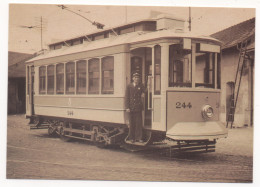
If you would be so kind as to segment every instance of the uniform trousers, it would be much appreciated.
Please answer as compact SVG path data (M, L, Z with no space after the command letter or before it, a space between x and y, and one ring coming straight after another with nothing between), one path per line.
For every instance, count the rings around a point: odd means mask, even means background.
M130 122L129 135L128 139L132 140L137 141L142 139L142 111L138 111L136 112L130 112L130 116L129 121Z

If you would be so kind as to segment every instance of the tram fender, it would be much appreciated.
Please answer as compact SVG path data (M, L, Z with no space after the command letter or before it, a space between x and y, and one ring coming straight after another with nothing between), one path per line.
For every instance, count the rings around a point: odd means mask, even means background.
M228 133L227 129L225 127L221 122L215 121L206 121L204 122L180 122L176 123L173 127L166 132L166 136L169 138L176 140L212 140L220 138L224 138L227 137Z

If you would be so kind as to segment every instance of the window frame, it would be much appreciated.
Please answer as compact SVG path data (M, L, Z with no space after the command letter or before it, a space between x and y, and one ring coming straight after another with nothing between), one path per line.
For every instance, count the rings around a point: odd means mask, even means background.
M88 60L88 77L87 75L88 79L88 94L99 94L100 92L100 59L98 58L93 58ZM90 67L92 63L97 63L97 71L93 71ZM93 73L98 73L98 78L92 78L91 76L90 78L92 72L93 76L92 74L93 77L96 75ZM95 82L99 83L98 84L96 89L95 87L94 83L93 79L94 80L96 80ZM91 90L91 88L95 88L95 89L93 90ZM91 81L92 81L93 81L92 83Z
M198 83L196 79L195 80L195 87L213 88L215 88L215 69L215 63L216 54L217 53L211 52L198 52L200 53L204 53L203 56L205 55L205 66L203 72L203 83ZM195 60L196 70L197 68L197 58L196 54L198 53L196 49ZM208 82L210 81L210 72L212 75L211 74L212 83ZM198 77L197 70L196 72L196 78ZM212 63L211 66L210 68L210 63Z
M48 65L47 68L47 94L54 94L55 90L55 65ZM51 91L49 91L49 87L50 83L49 85L50 82L49 77L52 76L53 78L53 90ZM51 75L49 74L49 70L52 66L53 68L53 75Z
M87 64L88 66L87 60L78 60L76 63L76 94L87 94L87 79L88 81L87 76ZM81 74L85 75L85 90L83 86L83 89L85 91L81 91L80 92L79 87L81 84L78 83L82 82L78 80L80 80L79 78L80 74L83 75ZM82 71L80 72L78 68L79 68L79 64L84 64L85 62L85 68L84 70L86 71Z
M65 93L68 94L75 94L76 81L75 80L75 63L74 61L70 61L65 64L65 90L66 90ZM70 65L72 67L72 71L68 72L69 68ZM70 89L72 90L69 90Z
M46 73L47 69L46 66L40 66L39 69L39 94L43 95L46 94ZM44 69L43 71L40 69ZM41 81L44 80L43 82Z
M101 59L101 93L104 94L113 94L114 92L114 56L106 56ZM112 88L111 88L107 90L104 87L105 78L104 73L106 71L108 71L110 75L110 81L112 80L112 84ZM104 65L105 67L104 63L110 63L110 61L104 61L107 59L112 59L112 69L104 70ZM112 79L111 78L111 73L112 75Z
M179 87L192 88L192 70L193 50L180 48L182 47L180 43L176 43L169 46L169 75L168 86L171 87ZM187 63L188 65L188 72L187 70L189 81L188 79L185 83L184 80L184 63ZM187 54L180 55L180 57L173 57L175 56L174 52L176 51L176 55L178 53L178 49L180 51L186 52ZM176 62L180 62L180 65L181 67L179 71L175 70L175 68ZM181 76L182 82L177 82L177 77L175 81L174 77L176 73L180 78ZM185 56L190 55L189 59ZM180 72L180 76L179 74Z
M63 95L65 92L65 80L64 82L65 78L65 64L63 63L58 63L60 64L56 64L56 76L55 74L56 80L55 79L56 87L56 94L59 95ZM57 90L60 89L60 84L58 84L59 79L58 77L60 74L62 78L63 76L63 82L62 80L63 84L63 89L61 90ZM63 67L63 73L58 73L59 69L59 67Z
M161 46L159 45L155 45L154 48L154 95L160 95L161 93ZM159 90L156 90L157 86L156 88L157 85L156 84L156 77L159 76ZM157 72L156 64L157 65L159 66L159 72ZM157 57L157 53L159 53L159 57ZM159 50L158 52L156 51Z

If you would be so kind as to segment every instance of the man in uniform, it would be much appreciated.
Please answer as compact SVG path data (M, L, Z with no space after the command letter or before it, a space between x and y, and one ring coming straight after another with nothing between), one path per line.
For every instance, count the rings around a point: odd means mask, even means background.
M126 95L126 112L129 112L129 119L130 125L129 130L129 134L128 138L132 143L137 142L143 142L142 137L142 111L143 109L142 98L144 95L145 89L142 83L140 83L140 76L138 73L134 73L132 77L133 77L133 82L127 86Z

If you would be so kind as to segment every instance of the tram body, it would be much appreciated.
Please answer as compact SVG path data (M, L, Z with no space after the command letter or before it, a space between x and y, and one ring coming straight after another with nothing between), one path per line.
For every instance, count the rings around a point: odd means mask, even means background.
M26 116L31 119L38 119L40 124L44 121L49 123L51 132L55 130L64 138L78 138L110 144L126 142L129 123L128 115L125 105L125 94L126 86L131 82L134 71L140 73L142 82L147 89L143 101L143 124L145 145L168 138L174 141L192 142L201 141L213 141L227 136L227 131L219 119L220 101L220 42L213 38L194 35L175 28L158 29L162 24L161 19L155 20L145 20L109 30L49 45L50 50L28 61L26 69L26 93ZM172 20L173 26L180 25L180 21ZM133 27L133 32L128 31Z

